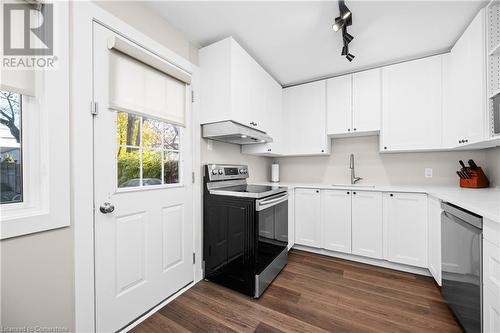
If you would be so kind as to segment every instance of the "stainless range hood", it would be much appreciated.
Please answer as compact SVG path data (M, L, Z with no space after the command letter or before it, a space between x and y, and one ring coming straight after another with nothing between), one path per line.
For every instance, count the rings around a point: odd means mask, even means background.
M203 138L224 142L242 145L261 143L268 143L274 140L264 132L255 129L229 120L219 122L204 124L202 126L202 134Z

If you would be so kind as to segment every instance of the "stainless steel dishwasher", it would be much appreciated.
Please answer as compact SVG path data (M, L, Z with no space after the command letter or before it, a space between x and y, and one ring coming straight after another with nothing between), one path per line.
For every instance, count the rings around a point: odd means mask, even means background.
M441 231L442 243L442 283L441 294L467 333L482 332L482 217L449 203L442 203Z

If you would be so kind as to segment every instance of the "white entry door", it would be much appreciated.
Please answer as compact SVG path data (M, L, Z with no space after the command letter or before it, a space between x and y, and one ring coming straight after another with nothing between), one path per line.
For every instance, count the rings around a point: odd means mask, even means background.
M193 227L191 174L192 168L192 152L189 108L191 104L186 97L186 127L175 126L164 121L148 117L146 113L122 112L109 108L111 51L107 47L107 41L117 34L97 23L94 23L93 45L94 65L94 98L98 106L98 114L94 116L95 266L96 332L116 332L179 290L193 281L194 271L193 258Z

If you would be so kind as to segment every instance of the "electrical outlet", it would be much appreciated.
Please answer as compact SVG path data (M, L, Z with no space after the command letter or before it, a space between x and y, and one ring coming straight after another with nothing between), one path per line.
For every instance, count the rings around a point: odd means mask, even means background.
M207 150L209 151L213 150L213 141L209 139L207 141Z
M432 178L433 176L433 169L431 168L425 168L425 177L428 178Z

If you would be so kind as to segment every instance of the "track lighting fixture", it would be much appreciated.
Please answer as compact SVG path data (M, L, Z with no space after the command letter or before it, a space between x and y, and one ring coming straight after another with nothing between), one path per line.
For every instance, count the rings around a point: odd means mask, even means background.
M355 57L354 55L350 54L348 48L348 44L355 38L347 32L347 27L352 25L352 13L345 4L345 0L339 0L339 8L340 16L335 18L335 22L332 27L334 31L339 31L341 28L342 30L343 47L342 49L341 56L346 56L347 60L351 62Z

